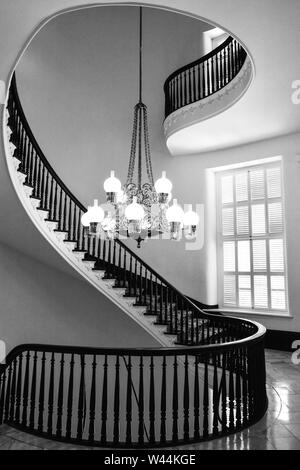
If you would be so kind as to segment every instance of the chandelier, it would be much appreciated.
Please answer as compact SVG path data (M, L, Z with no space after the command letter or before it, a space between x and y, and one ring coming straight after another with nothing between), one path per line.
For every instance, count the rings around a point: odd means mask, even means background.
M185 213L175 198L170 206L172 198L172 183L166 176L166 171L162 171L162 175L154 184L149 139L147 107L142 100L142 19L142 6L139 10L139 100L134 109L133 127L129 162L126 182L123 188L120 180L115 175L115 171L111 171L110 176L104 183L104 190L106 194L106 210L101 207L95 198L93 206L89 206L87 212L82 215L81 222L89 236L113 239L121 236L135 238L138 248L145 238L165 233L169 239L177 240L180 236L180 232L184 229L185 233L191 236L195 233L199 218L197 213L193 211L191 204ZM143 182L143 165L146 169L147 180ZM136 163L137 169L135 177Z

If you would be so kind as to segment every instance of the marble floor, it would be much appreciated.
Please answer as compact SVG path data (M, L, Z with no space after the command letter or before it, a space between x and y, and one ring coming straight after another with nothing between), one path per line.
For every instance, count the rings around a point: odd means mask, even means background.
M266 350L267 374L267 383L269 402L268 411L263 419L255 425L239 433L226 437L199 444L177 447L173 449L196 450L300 450L300 365L294 365L291 361L291 353L270 350ZM89 447L69 445L32 436L14 429L3 424L0 428L0 450L79 450L94 450Z

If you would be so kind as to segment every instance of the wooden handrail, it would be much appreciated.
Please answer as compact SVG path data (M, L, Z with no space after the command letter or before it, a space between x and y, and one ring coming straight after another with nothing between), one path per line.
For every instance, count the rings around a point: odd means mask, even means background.
M183 107L201 100L212 95L226 86L229 82L235 78L241 69L247 56L245 49L239 44L235 38L229 36L225 41L212 51L200 58L178 69L168 76L164 84L165 102L165 117L177 110Z
M164 90L169 82L178 75L200 64L205 62L209 59L215 56L221 51L227 47L233 41L233 37L229 36L226 40L222 42L219 46L211 51L200 58L185 65L179 68L170 74L167 78L164 84Z
M264 339L266 332L266 328L262 325L256 322L232 317L226 317L229 323L238 324L243 322L256 330L249 337L237 340L229 341L225 343L204 345L185 347L156 347L148 348L138 347L134 348L96 347L88 347L44 344L36 343L31 343L19 345L12 349L6 357L5 368L16 358L19 353L29 350L32 351L40 351L50 353L79 354L97 355L144 356L172 356L197 355L207 353L212 353L223 352L230 349L252 345ZM220 321L225 318L215 315L210 315L211 319Z

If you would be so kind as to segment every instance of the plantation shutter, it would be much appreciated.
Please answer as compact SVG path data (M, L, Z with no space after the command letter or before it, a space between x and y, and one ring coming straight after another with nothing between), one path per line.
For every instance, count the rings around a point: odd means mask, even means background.
M220 268L222 272L222 300L223 306L261 310L287 310L285 260L284 219L282 200L281 173L281 162L277 162L236 169L229 172L219 172L218 177L218 202L220 245Z

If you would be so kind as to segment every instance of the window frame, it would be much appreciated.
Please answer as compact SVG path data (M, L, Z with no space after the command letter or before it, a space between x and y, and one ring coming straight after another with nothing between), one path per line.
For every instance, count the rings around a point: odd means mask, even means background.
M216 237L217 259L217 291L219 308L223 310L235 312L236 311L270 316L274 315L289 316L288 276L287 265L286 230L285 205L282 159L258 162L249 162L242 165L230 166L230 169L223 168L215 171L216 187ZM243 307L239 305L224 304L224 266L223 241L235 241L235 271L226 271L226 274L233 274L235 277L236 303L239 304L239 294L238 275L250 275L251 295L251 301L252 307ZM222 197L221 178L225 176L233 176L246 171L248 172L248 197L247 201L236 202L235 179L233 181L233 203L223 204ZM270 272L270 266L269 239L283 239L283 265L284 271L277 272ZM271 298L271 276L284 276L285 303L285 309L272 309ZM268 307L254 307L254 275L267 275L267 283L268 303ZM269 202L278 202L281 201L282 213L283 231L278 233L269 233L268 206ZM257 199L252 201L250 196L250 171L264 169L264 182L265 194L264 199ZM252 235L252 223L251 219L252 215L251 206L261 204L263 200L265 208L265 215L266 233L261 235ZM266 240L266 270L254 271L253 266L253 259L252 246L253 240ZM267 169L280 167L281 197L273 198L267 198ZM238 271L238 240L249 240L250 244L250 272ZM238 235L236 232L236 206L248 206L249 235ZM223 235L223 231L222 208L234 208L233 215L234 235Z

